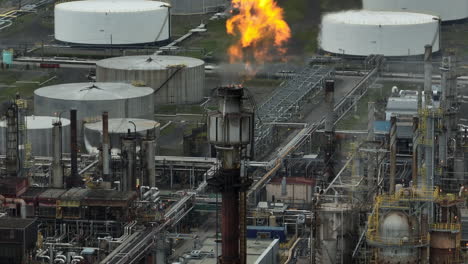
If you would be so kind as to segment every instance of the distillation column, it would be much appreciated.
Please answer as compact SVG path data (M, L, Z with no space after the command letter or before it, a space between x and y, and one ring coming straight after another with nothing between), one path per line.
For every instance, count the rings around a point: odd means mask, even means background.
M218 156L221 160L221 167L218 174L209 183L222 193L222 253L220 260L222 264L234 264L245 263L246 255L245 243L242 243L240 235L242 232L240 223L246 220L241 218L245 217L244 206L240 210L240 194L246 191L251 183L246 176L241 177L241 168L242 160L246 159L246 147L253 142L253 114L244 110L242 106L242 102L244 95L243 87L235 87L221 87L217 89L218 103L218 111L211 112L208 117L208 136L209 140L217 149Z
M6 132L6 174L11 177L17 177L20 168L19 155L18 136L19 132L18 127L18 106L13 102L8 108L6 114L6 121L7 125Z

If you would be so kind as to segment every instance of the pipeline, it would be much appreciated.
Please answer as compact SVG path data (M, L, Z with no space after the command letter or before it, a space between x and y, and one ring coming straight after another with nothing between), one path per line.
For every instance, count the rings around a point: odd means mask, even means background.
M23 199L17 198L5 198L4 196L0 195L0 205L4 205L7 203L14 203L18 205L19 203L20 207L20 213L22 219L26 218L26 203Z

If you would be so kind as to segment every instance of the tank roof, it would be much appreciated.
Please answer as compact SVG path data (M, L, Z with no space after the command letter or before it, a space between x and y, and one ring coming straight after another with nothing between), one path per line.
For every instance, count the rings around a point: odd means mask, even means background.
M55 7L55 9L64 10L74 11L78 12L113 13L117 13L121 12L125 13L132 12L151 11L156 10L165 9L170 5L166 3L157 1L134 1L122 0L118 1L112 0L107 0L105 1L75 1L58 4Z
M195 58L187 57L176 56L156 55L150 55L146 56L128 56L111 58L98 61L96 64L99 67L115 69L124 70L165 70L171 67L182 65L189 68L204 65L204 61Z
M58 121L58 117L44 116L27 116L26 119L26 126L28 130L39 129L46 129L53 128L53 123L57 121ZM65 118L61 118L60 120L62 124L62 126L69 126L70 124L70 120ZM6 127L6 122L4 121L0 121L0 127Z
M438 19L436 16L418 13L404 12L380 11L358 10L352 10L350 11L346 11L328 14L323 17L323 22L348 24L365 25L402 25L413 24L436 23Z
M149 130L159 126L160 125L157 121L143 119L127 118L116 118L108 120L108 125L109 133L122 134L127 133L128 129L134 132L135 127L130 121L135 123L137 132L140 132ZM85 124L85 128L91 130L102 131L102 120L93 123L89 123Z
M149 95L153 93L153 89L146 87L137 87L130 84L122 83L76 83L64 84L49 86L38 89L34 92L35 95L49 98L65 100L92 101L119 100L141 97Z

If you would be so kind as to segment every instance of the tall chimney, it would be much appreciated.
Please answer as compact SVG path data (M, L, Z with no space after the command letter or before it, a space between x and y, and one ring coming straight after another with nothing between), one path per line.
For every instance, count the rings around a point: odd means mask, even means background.
M110 149L109 142L108 119L108 113L109 112L105 111L102 116L103 131L102 140L102 156L103 176L104 180L109 180L109 176L110 172L109 164L110 160L109 155L109 147Z
M70 139L71 161L71 165L70 186L67 187L74 187L78 185L79 185L79 180L77 158L78 153L77 136L77 110L75 109L71 109L70 112L70 133L71 131Z
M53 155L52 164L52 177L51 181L53 181L48 185L56 188L64 188L63 179L63 170L61 162L62 154L62 125L60 121L58 121L53 123L52 138L52 157Z

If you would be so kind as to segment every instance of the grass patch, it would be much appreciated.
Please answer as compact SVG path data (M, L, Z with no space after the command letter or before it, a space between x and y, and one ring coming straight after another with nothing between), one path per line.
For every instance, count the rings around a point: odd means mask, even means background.
M18 72L4 71L6 72L0 72L0 84L4 84L12 87L7 87L0 89L0 101L6 100L14 97L18 92L22 98L29 98L33 96L34 90L39 89L39 84L47 80L53 76L50 74L36 78L28 80L21 80L24 81L38 82L36 83L17 83L16 81L20 80L20 73ZM56 83L55 79L54 81L48 82L47 85L52 85Z

